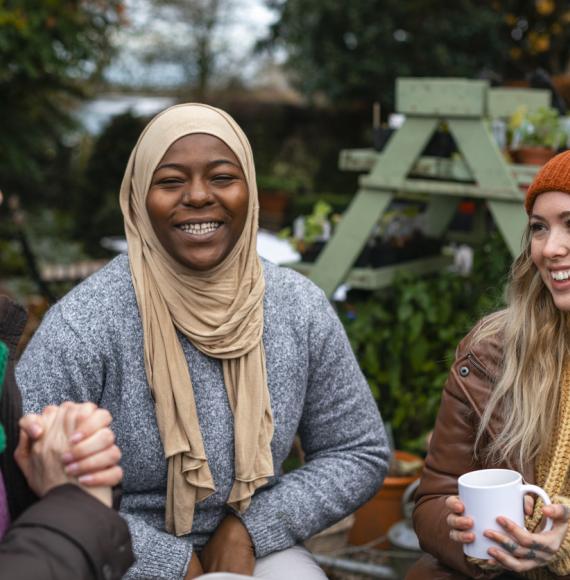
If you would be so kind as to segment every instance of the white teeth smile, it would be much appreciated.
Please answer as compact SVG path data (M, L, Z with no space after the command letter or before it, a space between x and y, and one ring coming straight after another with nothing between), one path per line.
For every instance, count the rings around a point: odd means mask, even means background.
M570 270L568 271L551 271L551 276L554 280L559 281L566 280L570 278Z
M195 235L204 235L210 233L214 231L220 227L221 223L217 222L207 222L203 223L192 223L182 224L178 226L182 231Z

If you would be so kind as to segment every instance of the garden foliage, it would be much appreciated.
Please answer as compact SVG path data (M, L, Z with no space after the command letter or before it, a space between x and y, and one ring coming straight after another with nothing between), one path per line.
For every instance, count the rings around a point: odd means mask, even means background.
M0 186L7 195L13 193L45 203L53 200L67 185L65 174L68 169L68 150L61 136L73 125L70 112L73 99L83 94L86 82L97 76L111 54L110 37L113 30L120 24L123 7L121 0L0 0L0 109L2 113L2 130L0 134Z
M422 451L426 434L433 428L443 387L458 343L480 317L502 306L506 279L511 258L499 234L495 234L476 251L474 271L467 277L446 271L430 276L418 277L408 273L399 277L391 287L360 301L353 301L341 307L340 313L352 345L385 421L391 423L397 447L412 451Z
M494 78L521 78L538 67L544 68L551 74L563 73L566 69L570 51L570 5L567 1L543 0L495 0L488 2L473 0L406 0L369 0L358 2L339 2L335 0L265 0L267 5L275 10L277 17L269 36L261 46L270 50L284 49L290 71L299 88L309 96L324 95L333 103L355 100L378 100L387 105L392 105L394 80L402 76L449 76L472 77L483 73Z

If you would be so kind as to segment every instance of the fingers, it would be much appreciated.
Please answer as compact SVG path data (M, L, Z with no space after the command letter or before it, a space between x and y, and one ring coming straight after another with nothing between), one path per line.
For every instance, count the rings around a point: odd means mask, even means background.
M50 405L45 407L42 413L41 418L42 416L43 432L44 434L49 431L49 430L54 423L58 414L59 407L54 405Z
M109 426L112 421L112 415L105 409L101 409L97 408L89 414L84 416L77 424L75 431L70 438L71 443L77 443L91 436L99 430Z
M117 485L123 480L123 471L121 467L116 465L96 472L95 473L83 475L78 478L78 481L83 485L91 487L108 486L112 487Z
M498 517L497 522L504 528L506 533L486 530L484 535L498 544L498 547L489 548L489 554L504 567L517 572L524 572L540 566L544 566L552 557L558 549L565 533L565 526L560 526L558 531L553 530L546 533L533 534L504 517ZM565 510L556 510L561 515Z
M546 563L546 560L537 557L536 553L532 552L528 552L525 557L523 554L520 558L501 549L492 547L488 551L489 553L495 561L499 563L499 565L506 569L521 573L542 566Z
M26 434L31 440L35 440L39 439L44 431L43 426L43 418L36 414L29 414L22 417L19 421L19 426Z
M71 441L73 436L81 426L97 409L97 407L94 403L86 402L87 403L75 404L73 409L68 412L66 424L66 431Z
M450 514L447 518L447 522L449 527L460 531L465 531L473 529L473 522L472 518L463 516L457 516Z
M446 507L452 512L445 518L450 529L449 535L452 540L463 544L472 543L475 539L475 534L471 531L473 527L473 522L472 518L462 515L464 512L464 503L456 496L448 496L445 501Z
M101 443L102 449L98 450L92 454L88 453L84 459L76 459L66 467L66 473L77 476L88 473L92 473L101 469L113 466L119 462L121 458L121 453L118 447L111 442L111 446L105 443L109 439L105 436L105 442ZM96 441L92 445L99 445Z
M110 428L106 427L99 430L89 437L80 442L75 444L62 458L65 463L70 463L75 461L79 461L88 457L106 450L115 444L115 436L113 432Z
M521 546L525 548L531 548L549 553L554 553L554 546L550 543L556 536L561 534L558 532L550 532L534 534L530 533L526 528L519 526L506 517L501 516L496 519L503 529L507 532L508 536ZM505 537L505 534L488 530L485 535L490 534Z
M551 504L553 505L543 506L543 514L553 520L556 525L557 522L562 523L568 523L570 516L570 509L568 506L561 504Z
M464 510L464 505L462 501L456 496L448 496L445 501L446 507L456 514L463 514Z
M20 431L18 444L15 450L14 454L14 458L21 470L25 473L25 465L29 459L31 440L28 435L26 431L22 429Z
M525 495L524 498L524 509L525 515L530 516L533 514L534 508L534 498L530 495Z
M472 532L463 532L455 529L451 529L449 533L450 539L456 542L463 544L467 544L472 543L475 539L475 534Z

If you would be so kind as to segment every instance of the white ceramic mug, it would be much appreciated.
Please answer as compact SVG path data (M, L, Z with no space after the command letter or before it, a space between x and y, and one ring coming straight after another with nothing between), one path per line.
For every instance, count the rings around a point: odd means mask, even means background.
M469 472L458 478L459 496L465 507L464 515L472 518L474 525L472 530L475 534L475 540L469 544L464 544L464 553L468 556L481 559L490 559L488 548L497 546L497 543L487 538L483 534L485 530L494 530L505 534L505 530L496 521L498 516L503 516L511 520L519 526L524 528L524 495L529 494L535 494L543 499L545 505L550 505L551 501L546 492L538 486L523 483L521 474L515 471L506 469L486 469ZM552 520L548 517L544 530L552 529Z

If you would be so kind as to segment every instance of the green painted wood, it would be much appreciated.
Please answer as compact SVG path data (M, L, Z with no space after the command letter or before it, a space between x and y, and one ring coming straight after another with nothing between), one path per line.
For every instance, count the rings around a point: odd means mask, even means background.
M444 234L455 214L459 200L457 197L453 198L449 197L441 197L433 196L430 200L425 217L425 230L427 235L433 237L440 237Z
M520 199L520 193L512 172L508 168L502 154L495 141L486 123L482 120L453 119L449 121L449 129L454 137L465 162L470 168L473 175L479 186L493 188L506 188L511 190L513 199Z
M504 200L512 200L513 196L513 190L509 187L482 187L478 185L473 185L460 183L414 179L403 180L398 187L393 187L394 193L404 197L406 193L414 194L418 194L422 193L427 194L458 197L469 197ZM382 188L382 184L379 181L378 188ZM386 185L384 189L390 187Z
M449 122L450 130L456 139L458 147L471 168L479 186L484 189L496 187L504 187L511 190L510 200L489 200L489 206L497 226L501 232L513 256L517 256L520 251L520 244L527 220L522 203L524 196L507 165L487 126L483 121L453 120Z
M318 259L310 276L313 281L324 290L327 296L331 296L339 285L343 282L369 237L370 233L393 196L389 184L400 184L432 135L439 122L435 119L419 119L414 118L406 121L390 140L390 145L376 162L369 175L360 178L361 190L354 199L337 228ZM383 191L376 185L381 182Z
M334 236L329 240L311 271L310 277L330 298L336 289L345 279L353 264L367 241L372 230L392 198L392 194L387 192L381 192L362 189L357 194L336 228Z
M477 80L441 78L398 78L396 82L396 107L398 112L408 115L449 118L454 117L472 117L479 118L484 116L488 86L487 81Z
M488 204L494 220L510 250L511 254L515 257L519 255L522 248L521 244L524 232L528 222L528 218L522 204L515 204L511 202L489 201Z
M490 88L487 97L487 116L494 118L509 118L520 106L524 106L529 110L535 110L541 107L549 107L551 104L551 96L549 90L512 88L501 88Z
M370 268L353 268L348 272L345 280L347 284L356 289L369 290L375 290L387 287L393 282L395 276L404 272L413 272L419 275L440 271L452 264L453 260L451 256L445 256L441 255L416 260L412 260L398 264L376 269ZM314 264L300 263L285 264L285 265L313 279Z
M483 120L451 119L449 123L449 128L466 163L470 168L477 183L481 188L498 189L505 189L511 192L512 200L518 200L522 199L518 186L501 153L487 125Z
M370 149L342 151L339 158L341 169L370 172L360 177L360 190L315 265L310 268L310 277L330 296L347 275L352 286L375 288L390 284L394 274L392 267L373 270L350 269L364 246L374 226L393 197L408 195L431 197L427 217L431 235L440 235L447 229L460 197L475 197L487 201L493 216L512 253L519 254L521 236L527 220L521 203L523 196L520 187L528 184L535 170L527 167L507 164L490 131L483 115L490 113L494 118L509 115L523 102L532 109L544 104L544 92L490 90L487 82L463 79L405 79L397 79L396 92L397 110L407 116L406 123L392 136L382 154ZM429 139L442 120L446 120L462 154L456 158L446 159L419 157ZM416 263L408 262L393 268L428 272L435 262L421 259ZM473 237L485 236L485 217L481 203Z
M418 159L414 164L408 175L412 176L443 180L462 181L474 181L473 174L462 157L445 158L425 156ZM346 171L369 172L377 162L381 162L383 154L370 149L342 150L339 159L339 168ZM518 185L529 185L540 166L508 164L508 169L513 175Z
M403 125L390 139L389 144L378 159L368 175L361 177L359 181L361 187L373 189L377 188L388 189L393 186L398 187L407 175L429 140L439 123L438 119L418 118L409 118Z
M464 161L458 157L453 158L431 157L420 157L410 172L410 176L442 180L459 181L464 181L469 182L474 180L472 172Z
M514 164L509 166L514 175L516 181L519 186L528 186L533 180L540 167L536 165L524 165Z

